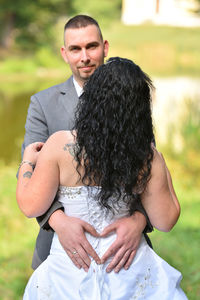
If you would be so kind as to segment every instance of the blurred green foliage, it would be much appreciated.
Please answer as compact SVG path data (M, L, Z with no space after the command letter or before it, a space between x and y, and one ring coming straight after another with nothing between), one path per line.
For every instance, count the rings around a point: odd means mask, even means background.
M108 40L110 44L109 57L114 56L120 56L129 58L133 60L138 64L151 76L174 76L178 75L185 76L199 76L200 62L200 41L199 37L200 33L200 28L181 28L158 26L149 25L137 26L126 26L118 21L113 21L108 25L103 25L102 30L104 38ZM52 30L53 42L39 47L33 51L33 49L29 49L30 51L23 51L11 53L7 52L0 59L0 79L4 81L10 80L16 73L30 73L37 77L36 69L41 74L39 68L51 69L60 73L60 78L64 77L66 70L66 66L61 57L59 50L63 43L63 29L66 19L62 17ZM9 74L9 79L5 78L5 74ZM51 71L46 73L52 74ZM101 18L99 23L101 24Z
M200 161L199 157L200 141L200 105L198 97L191 99L185 99L182 103L182 113L177 122L177 120L168 125L168 134L167 143L161 147L167 152L173 160L176 165L176 161L179 163L179 167L176 171L181 177L181 173L185 174L186 173L191 176L182 177L182 181L190 180L186 183L193 186L197 186L200 190ZM180 144L178 148L175 147L177 138Z
M25 0L20 0L16 1L12 0L1 0L0 21L0 43L1 47L9 48L13 46L13 40L20 48L27 49L34 49L52 41L51 28L55 23L58 18L58 16L64 12L68 15L72 12L71 5L72 1L68 0L37 0L33 1Z
M54 36L52 34L52 29L59 20L60 17L65 16L66 19L73 15L81 13L89 14L98 19L103 18L105 22L109 19L119 18L121 9L121 0L112 1L110 0L103 0L94 2L93 0L89 0L84 2L80 0L36 0L32 1L26 0L1 0L0 19L0 47L3 48L9 49L13 47L19 49L27 50L29 51L37 49L45 45L53 45Z
M84 9L83 6L83 1L81 0L76 0L72 2L72 7L75 13L80 13L80 7L81 9L81 13L90 15L101 22L101 25L106 24L114 20L119 20L121 15L121 12L122 0L114 0L116 1L108 0L103 0L99 1L89 0L85 1Z

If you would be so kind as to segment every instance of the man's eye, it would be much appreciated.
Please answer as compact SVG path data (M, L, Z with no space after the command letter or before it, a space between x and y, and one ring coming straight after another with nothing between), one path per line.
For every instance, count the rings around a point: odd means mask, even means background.
M97 47L97 45L95 44L91 44L93 45L89 45L88 48L89 49L96 49Z
M74 51L79 51L79 48L78 47L75 47L71 48L71 51L76 52Z

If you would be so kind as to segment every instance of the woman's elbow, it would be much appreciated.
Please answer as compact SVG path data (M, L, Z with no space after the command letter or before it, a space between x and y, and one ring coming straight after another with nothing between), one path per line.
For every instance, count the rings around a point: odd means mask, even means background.
M36 213L35 212L32 208L27 206L28 205L25 205L18 203L19 207L22 212L26 217L31 218L37 217Z
M25 216L29 218L33 218L37 217L42 214L41 213L39 209L33 205L32 201L27 198L24 201L24 197L19 197L21 196L17 195L17 202L20 209Z
M178 209L176 209L173 214L167 216L167 218L163 219L163 222L158 223L160 224L155 224L154 227L160 231L165 232L170 232L177 222L179 218L180 214L180 208Z
M31 218L36 218L38 215L34 210L30 209L26 209L28 208L22 210L21 208L21 210L26 217Z

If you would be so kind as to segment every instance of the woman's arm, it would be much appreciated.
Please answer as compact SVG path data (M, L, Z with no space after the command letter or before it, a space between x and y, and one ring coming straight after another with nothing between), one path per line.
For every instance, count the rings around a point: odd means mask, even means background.
M165 231L166 232L170 231L177 221L179 217L180 213L180 206L174 190L170 173L167 167L163 157L161 153L154 149L154 155L151 172L151 177L148 183L145 191L142 195L142 203L149 217L151 224L156 228L161 231Z
M55 147L56 149L55 139L52 135L44 145L41 151L39 151L43 143L34 143L28 146L25 150L23 157L23 161L29 161L33 164L37 163L34 172L31 165L27 163L22 164L19 171L16 194L16 198L19 206L23 213L28 217L36 217L41 215L45 213L50 206L54 199L59 185L59 171L56 154Z

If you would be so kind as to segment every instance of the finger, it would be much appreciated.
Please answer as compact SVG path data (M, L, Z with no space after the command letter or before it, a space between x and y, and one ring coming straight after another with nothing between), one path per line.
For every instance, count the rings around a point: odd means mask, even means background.
M76 251L77 251L76 255L75 253L74 256L77 261L82 267L86 272L88 271L91 261L88 255L82 247L80 247L82 246L78 247Z
M42 148L44 144L43 142L37 142L36 145L36 150L39 152Z
M100 235L95 229L93 226L86 222L83 222L82 227L83 225L84 230L91 234L92 235L96 237L99 237Z
M108 249L103 256L101 260L102 263L106 263L104 262L110 257L116 253L117 253L118 250L121 246L116 240Z
M136 250L133 250L130 255L124 266L124 270L125 268L127 270L130 266L133 261L136 254Z
M91 260L88 255L84 248L80 245L80 246L76 248L77 253L75 254L74 255L76 259L80 260L80 259L82 260L84 265L86 266L90 266ZM78 257L77 255L78 253Z
M89 242L86 240L85 240L83 244L82 242L82 246L87 254L88 254L94 259L97 264L101 264L101 260L100 258Z
M105 227L103 231L100 235L102 237L108 236L107 235L115 230L116 230L116 228L115 224L111 224L109 225L106 227Z
M125 253L119 261L114 268L115 273L117 273L123 268L131 254L132 253L131 250L126 251Z
M123 263L123 261L124 254L125 256L128 251L129 253L127 254L130 254L130 250L127 250L127 252L124 248L120 248L116 253L113 258L109 265L108 266L106 270L108 272L110 272L120 263L121 259ZM124 262L125 263L128 257L129 256L126 256L126 260Z
M74 264L78 269L81 269L82 265L81 267L81 264L78 263L78 262L72 253L68 250L66 250L67 255L68 255Z
M86 268L84 269L88 268L87 264L85 264L85 263L79 254L78 251L81 252L80 249L81 247L77 245L73 247L69 249L70 248L65 249L67 248L63 247L65 251L68 255L72 261L79 269L82 268ZM75 251L75 253L72 252Z

